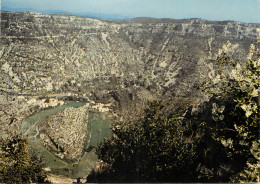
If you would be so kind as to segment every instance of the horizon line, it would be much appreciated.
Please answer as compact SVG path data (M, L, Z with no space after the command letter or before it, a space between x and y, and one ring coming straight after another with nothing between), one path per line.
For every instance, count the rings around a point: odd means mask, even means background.
M48 15L52 15L52 14L72 16L82 17L96 19L106 21L126 21L136 19L146 18L146 19L165 20L163 19L178 20L196 20L196 19L205 21L210 22L234 22L246 24L260 24L260 23L254 22L245 22L234 20L213 20L196 17L186 18L181 18L161 17L162 18L154 17L143 16L137 17L129 17L117 14L104 14L88 12L84 13L74 13L61 10L48 10L40 11L42 10L33 9L31 9L36 11L24 10L14 10L16 11L6 10L0 9L0 11L4 12L15 13L36 13ZM106 18L106 16L114 16L112 15L117 16L126 17L124 18Z
M216 20L208 19L197 17L176 18L168 17L156 17L142 16L138 17L121 15L122 14L116 14L110 13L112 14L106 14L91 12L70 12L63 10L42 10L31 8L11 8L7 6L1 6L1 3L0 6L0 11L10 12L15 13L26 13L24 12L32 13L51 14L62 14L74 16L90 18L98 19L106 21L121 21L134 19L143 18L148 18L160 20L165 19L177 20L181 20L198 19L210 22L237 22L247 24L260 24L260 22L246 22L228 19L224 20Z

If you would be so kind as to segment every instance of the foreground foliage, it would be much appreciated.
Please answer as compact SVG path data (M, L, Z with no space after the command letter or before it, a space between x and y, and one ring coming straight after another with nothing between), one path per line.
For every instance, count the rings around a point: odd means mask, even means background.
M7 139L1 139L0 142L0 182L9 183L28 183L37 182L42 183L46 182L47 177L46 173L43 169L43 165L42 165L40 160L34 157L29 153L26 139L20 136L16 135Z
M145 116L140 119L138 123L134 123L129 126L122 127L114 130L114 137L106 142L100 149L99 152L100 157L106 162L111 165L111 168L101 175L95 178L105 183L109 181L113 182L143 182L147 181L151 182L166 181L170 181L174 180L179 181L184 181L185 178L192 178L192 162L195 158L195 149L190 132L190 126L183 126L182 121L173 115L166 117L163 115L162 104L155 102L150 104L149 108L145 110ZM90 176L87 180L91 182ZM104 180L101 179L102 176Z
M260 51L252 44L250 52L246 62L234 60L231 56L232 51L237 47L228 42L219 53L216 63L216 69L210 81L206 84L206 88L210 89L212 96L210 100L197 107L190 107L186 112L184 118L179 114L174 114L166 116L163 110L163 106L157 102L151 103L149 107L144 111L144 117L133 123L128 122L126 126L115 129L113 138L102 145L98 151L100 159L107 163L109 167L103 172L94 172L88 177L88 181L101 182L203 182L259 182L260 155L259 122L259 96L260 91L259 87L260 65Z
M232 177L231 180L237 182L260 182L259 174L260 160L260 140L259 136L260 124L259 126L260 118L259 112L260 106L259 102L260 98L260 87L259 89L260 81L260 52L256 45L251 45L248 56L245 62L235 60L226 53L232 52L234 50L235 46L228 42L220 52L217 61L218 67L216 76L212 81L217 88L222 92L214 95L217 97L225 97L222 103L223 110L216 103L216 118L224 117L216 122L221 126L221 133L217 128L218 138L224 143L229 142L229 146L231 149L229 152L230 157L236 158L245 163L243 170ZM228 104L223 104L224 101Z

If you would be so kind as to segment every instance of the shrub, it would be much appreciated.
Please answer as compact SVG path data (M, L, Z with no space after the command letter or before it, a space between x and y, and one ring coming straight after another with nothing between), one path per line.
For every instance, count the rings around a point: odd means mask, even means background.
M0 182L9 183L23 183L42 182L40 183L46 182L46 178L47 176L44 170L40 160L33 156L29 153L26 139L18 135L5 139L0 139Z
M140 119L135 123L113 130L114 135L112 139L103 144L98 151L100 158L111 166L109 170L102 174L96 177L93 175L88 177L89 182L141 182L158 182L181 181L193 181L192 169L193 171L192 164L196 154L194 152L195 148L191 140L190 127L182 124L182 120L175 115L167 117L163 114L163 106L158 102L153 102L144 112L144 117Z

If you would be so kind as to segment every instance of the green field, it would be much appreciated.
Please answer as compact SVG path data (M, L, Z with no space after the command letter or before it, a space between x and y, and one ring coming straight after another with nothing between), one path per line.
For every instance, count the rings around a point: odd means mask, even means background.
M92 169L94 165L98 160L97 156L93 149L85 152L82 157L78 164L74 164L68 161L59 158L55 156L55 154L45 148L41 141L37 137L38 132L37 131L36 126L40 126L41 122L42 122L47 118L57 113L62 111L67 108L72 107L76 108L84 105L84 103L78 102L72 102L70 101L62 106L42 111L30 117L21 123L20 128L20 132L24 135L28 136L28 140L30 148L35 152L38 157L42 157L45 165L51 169L53 173L66 176L73 178L81 177L85 177L89 174ZM105 139L110 137L111 133L111 121L105 113L104 113L91 110L86 112L88 115L88 119L86 122L88 124L85 136L84 150L88 150L89 147L95 147Z

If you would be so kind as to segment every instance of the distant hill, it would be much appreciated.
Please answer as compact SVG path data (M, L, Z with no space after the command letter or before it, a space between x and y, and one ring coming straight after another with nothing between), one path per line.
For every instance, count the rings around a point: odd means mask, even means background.
M73 15L81 16L86 17L99 19L108 20L124 20L129 19L134 17L125 16L118 14L107 14L97 13L87 12L75 13L62 10L41 10L29 8L14 8L6 6L2 6L2 10L4 11L13 12L32 12L48 14L59 13Z

